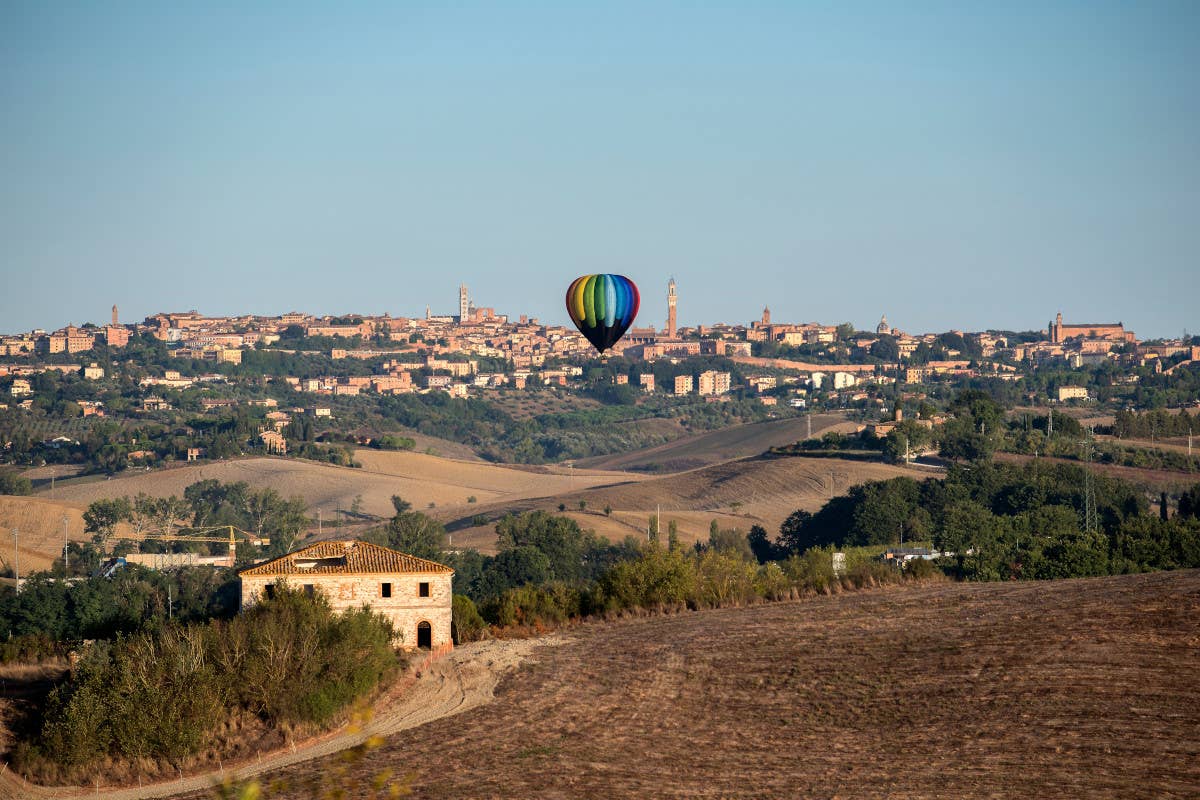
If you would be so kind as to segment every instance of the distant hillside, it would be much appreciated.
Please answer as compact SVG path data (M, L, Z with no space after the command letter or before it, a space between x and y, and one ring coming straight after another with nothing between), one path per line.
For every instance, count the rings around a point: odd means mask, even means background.
M688 435L664 444L624 453L578 460L576 464L582 467L610 470L642 470L654 472L677 472L701 467L719 462L761 454L774 446L787 445L806 438L810 424L804 417L784 419L738 425L703 433ZM830 430L853 432L857 427L838 414L814 414L811 423L812 436L817 437Z
M37 497L19 497L0 495L0 560L6 566L13 566L14 558L12 530L19 529L20 567L22 575L37 571L49 569L55 559L61 556L63 545L63 516L67 517L67 536L72 541L84 541L91 538L83 532L84 525L82 515L87 506Z
M300 459L262 457L198 463L157 470L124 472L111 479L62 484L38 496L84 506L96 499L144 493L154 496L181 495L189 484L211 478L226 482L244 481L256 488L273 488L285 497L302 496L314 515L319 507L326 522L334 519L337 508L347 510L361 496L361 512L386 518L394 513L390 498L398 493L417 509L439 515L457 507L462 514L474 506L470 498L480 504L561 493L582 487L630 479L625 475L547 467L533 468L510 467L478 461L460 461L415 452L363 450L356 451L355 458L364 464L361 469L327 465Z
M844 494L851 487L870 480L883 480L904 474L922 481L935 473L927 469L907 468L895 465L830 458L813 459L800 457L766 458L757 457L725 462L686 472L577 489L545 498L487 503L471 509L471 515L482 514L492 520L500 515L534 509L553 511L562 503L582 526L614 540L633 534L643 535L649 515L661 510L664 538L668 520L676 519L684 543L707 538L710 521L716 518L722 527L747 529L756 524L764 526L773 537L784 519L796 509L817 510L834 494ZM494 525L467 526L465 516L454 526L454 546L475 547L488 551L494 547ZM602 512L607 507L612 510L611 518ZM579 502L585 502L585 510L580 511Z

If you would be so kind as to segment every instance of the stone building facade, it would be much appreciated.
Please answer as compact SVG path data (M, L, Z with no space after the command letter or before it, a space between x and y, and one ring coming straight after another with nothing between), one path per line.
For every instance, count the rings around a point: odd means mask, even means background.
M335 611L367 606L391 619L399 642L405 648L433 648L451 643L452 587L453 570L446 566L370 543L352 540L318 542L273 560L240 571L241 589L241 608L245 609L270 596L279 581L308 592L323 592Z

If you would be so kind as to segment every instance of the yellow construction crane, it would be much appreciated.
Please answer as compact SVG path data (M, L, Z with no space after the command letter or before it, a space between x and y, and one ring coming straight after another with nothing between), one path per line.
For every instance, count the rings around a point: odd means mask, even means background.
M270 540L229 525L195 528L179 528L172 532L152 531L139 534L114 534L111 538L125 540L146 541L195 542L227 543L229 547L229 562L231 566L235 563L236 541L239 534L247 539L249 544L259 546L267 546ZM227 532L227 535L214 535L219 531Z

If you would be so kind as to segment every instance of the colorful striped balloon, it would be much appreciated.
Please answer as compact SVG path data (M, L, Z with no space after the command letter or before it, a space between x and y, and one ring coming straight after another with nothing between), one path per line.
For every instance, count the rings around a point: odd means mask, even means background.
M640 296L636 285L626 276L611 274L595 274L578 277L570 286L566 294L566 304L569 315L583 335L602 353L611 347L623 336L634 320L639 310Z

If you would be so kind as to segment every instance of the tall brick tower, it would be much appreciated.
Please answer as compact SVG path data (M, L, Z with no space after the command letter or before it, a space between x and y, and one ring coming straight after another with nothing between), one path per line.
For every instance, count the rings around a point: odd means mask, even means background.
M118 308L115 303L112 307L112 319L111 324L115 327L119 325L118 318Z
M668 338L673 339L676 337L677 322L676 310L677 298L675 281L672 276L669 282L668 287L668 305L667 328L666 334Z

